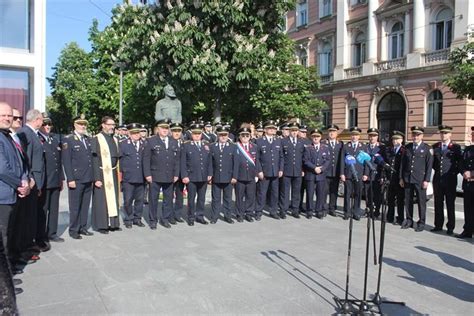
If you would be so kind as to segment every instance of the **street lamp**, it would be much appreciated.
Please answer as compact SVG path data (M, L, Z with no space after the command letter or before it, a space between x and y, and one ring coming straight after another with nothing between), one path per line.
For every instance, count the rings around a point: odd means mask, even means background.
M119 125L122 125L123 123L123 70L125 67L127 65L123 62L116 62L115 65L118 69L119 68L120 77L119 88Z

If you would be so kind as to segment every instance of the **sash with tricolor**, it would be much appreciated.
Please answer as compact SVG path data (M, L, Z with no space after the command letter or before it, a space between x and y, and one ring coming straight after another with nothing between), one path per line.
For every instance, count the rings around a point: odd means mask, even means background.
M253 157L252 157L248 151L246 151L242 144L239 141L237 144L239 152L246 158L248 162L255 166L255 161Z

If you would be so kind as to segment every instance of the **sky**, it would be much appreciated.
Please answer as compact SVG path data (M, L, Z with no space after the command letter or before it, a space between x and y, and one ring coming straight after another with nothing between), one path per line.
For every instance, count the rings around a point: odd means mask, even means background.
M51 69L56 63L61 51L67 43L74 41L78 43L81 48L90 51L91 47L88 41L88 32L95 17L99 22L99 29L102 29L109 24L111 14L111 10L115 5L124 2L121 0L47 0L46 17L47 15L46 26L46 71L47 77L51 77L53 70ZM50 88L47 81L46 91L48 96L50 93Z

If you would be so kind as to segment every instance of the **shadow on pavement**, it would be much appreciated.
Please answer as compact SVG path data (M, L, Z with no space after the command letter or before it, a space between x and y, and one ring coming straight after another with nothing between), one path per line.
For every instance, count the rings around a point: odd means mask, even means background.
M428 253L436 255L445 263L453 267L457 267L462 268L470 272L474 272L474 263L467 260L442 251L435 250L422 246L416 246L415 248Z
M445 274L418 264L410 262L397 260L389 258L384 258L384 263L401 269L406 271L412 277L402 276L398 276L401 278L416 282L421 285L435 289L458 299L469 302L474 302L474 285L457 279Z

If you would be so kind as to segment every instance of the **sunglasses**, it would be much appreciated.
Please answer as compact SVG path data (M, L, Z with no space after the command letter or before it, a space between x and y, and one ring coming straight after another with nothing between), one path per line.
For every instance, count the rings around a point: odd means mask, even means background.
M250 137L250 135L248 134L242 134L239 136L244 137Z
M52 123L43 123L42 126L52 126Z
M13 116L13 120L20 120L21 122L22 118L21 116L20 116Z

